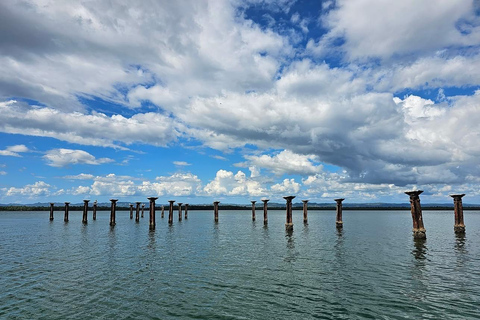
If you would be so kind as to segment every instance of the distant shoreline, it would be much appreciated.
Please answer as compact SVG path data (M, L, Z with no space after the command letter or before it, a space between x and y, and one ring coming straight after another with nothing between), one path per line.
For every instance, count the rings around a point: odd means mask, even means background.
M343 211L399 211L410 210L410 206L353 206L343 205ZM0 211L49 211L51 207L45 206L24 206L20 205L10 206L0 206ZM426 211L441 210L453 210L453 203L451 206L439 205L428 205L422 206L422 210ZM220 205L219 210L251 210L251 206L231 205ZM207 210L213 210L213 205L189 205L188 211ZM328 211L335 211L335 206L309 206L307 210L311 211L315 210ZM480 210L480 206L476 205L464 205L463 209L466 211L471 210ZM74 205L69 207L69 211L82 211L84 206L78 206ZM285 210L286 206L269 206L268 210ZM110 211L110 206L98 206L96 211ZM118 211L127 211L131 208L122 206L115 209ZM64 211L64 206L54 206L54 211ZM263 211L263 206L257 206L255 211ZM291 209L298 211L304 210L301 207L294 207ZM156 206L156 211L161 211L161 206ZM174 212L178 211L178 206L174 206ZM93 207L89 205L89 211L92 211ZM144 212L148 212L148 206L146 206ZM168 211L168 207L165 207L165 211Z

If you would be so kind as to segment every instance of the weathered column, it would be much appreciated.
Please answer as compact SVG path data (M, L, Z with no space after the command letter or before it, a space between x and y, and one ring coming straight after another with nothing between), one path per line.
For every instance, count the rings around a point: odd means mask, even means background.
M267 202L268 204L269 199L264 199L261 201L265 204L263 205L264 221L264 225L267 225L268 223L268 216L267 211L268 213L268 207Z
M255 209L256 209L255 205L256 201L251 201L252 205L252 221L255 221L256 220Z
M83 212L82 223L85 223L86 225L88 218L88 202L91 200L83 200L84 202Z
M161 209L161 218L164 218L164 207L162 204Z
M283 197L286 201L286 222L285 226L287 231L289 231L293 230L293 226L292 209L292 200L296 197L294 196L285 196L287 197Z
M111 203L111 207L110 222L110 226L115 226L116 222L116 201L117 203L118 199L110 199Z
M97 200L95 200L93 204L93 215L92 219L95 220L96 220L97 206Z
M173 200L169 200L169 212L168 223L171 224L173 223L173 205L175 201Z
M463 210L462 197L466 195L464 194L453 194L455 195L450 195L454 200L454 212L455 220L454 229L455 233L465 233L465 228L463 216Z
M129 204L130 219L133 219L133 204Z
M65 208L64 221L67 222L69 221L69 206L70 202L65 202Z
M308 222L308 213L307 202L308 204L309 200L302 200L303 204L303 220L304 224L307 224Z
M144 214L145 204L142 203L141 218L144 218Z
M213 201L214 207L214 221L217 222L218 222L218 203L219 205L220 201L215 201L214 203Z
M343 207L342 203L344 199L345 200L344 198L341 198L333 200L336 201L336 227L339 228L343 228L343 220L342 215Z
M184 213L185 211L184 215L184 218L187 219L188 219L188 208L189 204L187 203L183 205L185 206L185 208Z
M419 195L424 192L421 190L417 191L410 191L405 193L410 196L411 210L412 217L413 223L413 234L414 238L419 239L426 239L426 231L423 224L423 220L421 207Z
M178 216L180 222L182 219L182 204L184 203L177 203L178 205Z
M139 222L140 218L140 206L141 202L136 202L136 209L135 222Z
M50 221L54 220L54 213L53 215L54 211L54 203L50 203Z
M148 197L150 198L146 198L150 201L149 216L149 228L150 230L154 230L156 225L155 218L155 201L159 198L157 197Z

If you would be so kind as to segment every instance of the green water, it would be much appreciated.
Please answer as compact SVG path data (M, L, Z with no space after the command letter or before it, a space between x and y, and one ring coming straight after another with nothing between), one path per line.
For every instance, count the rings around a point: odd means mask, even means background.
M290 235L285 232L285 212L269 210L269 225L264 228L262 212L257 211L257 221L252 223L250 211L224 211L220 210L220 221L215 225L211 211L190 211L188 220L176 221L170 227L158 212L156 231L149 232L147 215L138 223L129 219L129 212L117 212L117 226L109 227L109 212L98 212L96 221L92 221L90 211L88 225L82 225L82 212L70 212L70 222L63 223L63 212L55 212L55 221L49 222L49 212L0 212L0 319L9 319L480 319L480 212L465 211L466 235L458 238L453 231L453 211L423 212L428 240L415 243L411 233L411 214L407 211L343 211L344 228L340 232L335 229L335 213L331 211L309 211L309 225L304 225L301 211L294 211L294 231Z

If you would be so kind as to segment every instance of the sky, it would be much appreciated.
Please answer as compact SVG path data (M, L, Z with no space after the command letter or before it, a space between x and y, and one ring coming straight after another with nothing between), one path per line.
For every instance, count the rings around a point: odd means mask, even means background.
M465 193L464 203L480 203L480 1L464 0L336 0L319 1L283 0L99 1L10 0L0 1L0 203L71 202L78 203L85 199L97 200L146 201L146 197L157 196L161 204L171 200L194 204L218 202L242 204L265 198L281 203L286 195L326 204L341 196L346 203L409 202L405 191L423 189L421 200L427 203L451 203L450 194Z

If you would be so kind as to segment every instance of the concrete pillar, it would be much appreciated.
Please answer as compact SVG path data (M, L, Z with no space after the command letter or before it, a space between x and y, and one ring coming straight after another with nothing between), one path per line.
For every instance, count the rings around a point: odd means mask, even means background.
M86 224L88 219L88 202L91 200L83 200L84 202L83 212L82 223Z
M137 222L138 223L140 219L140 206L141 202L136 202L136 209L135 222Z
M185 220L189 219L188 218L188 208L189 204L187 203L184 204L185 208L184 213L185 211L184 216Z
M178 218L180 222L182 219L182 204L184 203L177 203L178 205Z
M339 228L343 228L343 219L342 215L343 207L342 202L346 199L342 198L338 198L340 199L334 199L335 202L336 200L336 227Z
M115 226L116 222L116 201L117 203L118 199L110 199L111 203L111 207L110 222L110 226Z
M161 209L161 217L163 220L164 216L164 207L162 204Z
M146 198L150 201L149 216L149 228L150 230L154 230L156 225L155 218L155 201L159 198L157 197L148 197L150 198Z
M215 201L214 203L213 201L214 207L214 221L217 222L218 222L218 203L219 205L220 201Z
M144 214L145 204L142 203L141 218L144 218Z
M307 203L310 201L308 200L302 200L303 204L303 220L304 224L308 224L308 212Z
M255 221L256 220L255 209L256 209L255 205L256 201L251 201L252 205L252 221Z
M421 190L416 191L410 191L405 193L410 196L411 210L412 217L413 223L413 234L414 238L419 239L426 239L426 231L424 227L421 207L419 195L424 192Z
M283 197L286 201L286 222L285 226L287 231L289 231L293 230L293 226L292 207L292 200L296 197L294 196L285 196L287 197Z
M97 206L98 204L96 199L93 204L93 215L92 219L95 220L96 220Z
M263 205L264 221L264 225L267 225L268 223L268 207L267 202L268 204L269 199L264 199L261 201L265 204Z
M54 203L50 203L50 218L49 216L50 221L53 221L54 219L54 213L53 215L54 211Z
M133 204L129 204L130 219L133 219Z
M65 202L65 208L64 221L67 222L69 221L69 206L70 202Z
M455 216L454 232L460 234L465 233L465 228L463 216L463 209L462 198L466 195L464 194L453 194L455 195L450 195L454 200L454 218Z
M168 222L169 224L173 224L173 205L175 201L176 200L169 200L169 213Z

